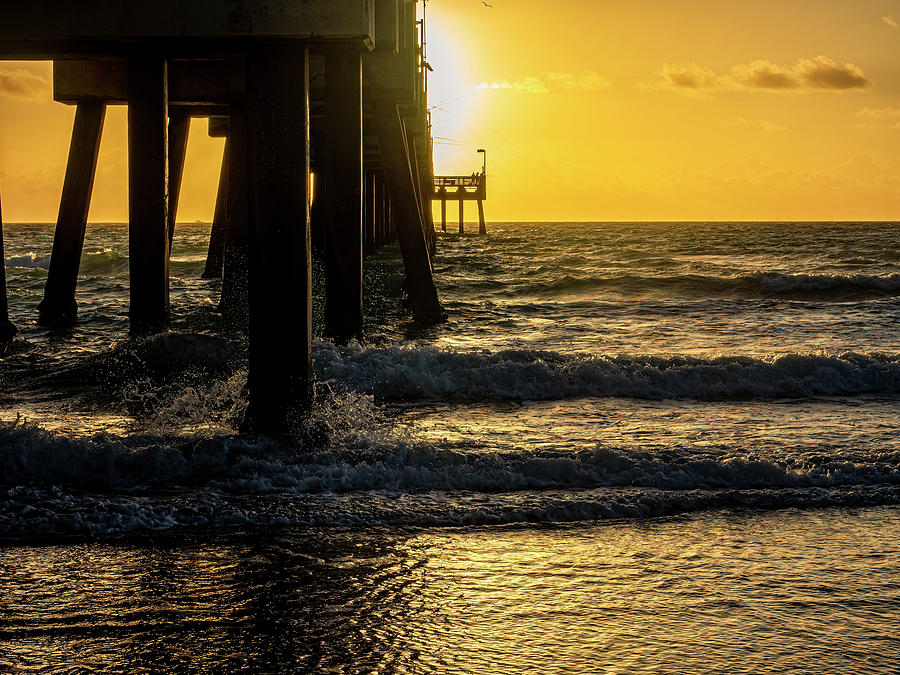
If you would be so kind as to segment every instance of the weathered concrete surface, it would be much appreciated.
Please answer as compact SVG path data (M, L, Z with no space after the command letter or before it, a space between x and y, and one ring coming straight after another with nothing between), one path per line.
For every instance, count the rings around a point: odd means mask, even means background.
M169 59L168 66L169 106L195 106L213 104L227 105L236 96L244 95L246 91L246 77L244 58L224 58L188 60ZM126 59L122 57L109 57L100 59L59 59L54 62L53 77L53 95L55 101L72 105L87 100L100 100L109 105L127 104L128 93Z
M168 211L167 180L168 168L166 59L157 53L131 57L128 66L129 92L128 119L129 184L129 230L130 316L132 332L140 334L156 332L166 327L169 318L168 247Z
M250 224L249 251L249 365L248 374L249 406L241 430L289 436L311 405L313 392L311 259L309 217L309 133L308 52L305 46L260 46L248 52L247 149ZM237 139L237 130L232 128L233 137Z
M375 19L374 4L368 0L153 0L33 0L29 2L5 2L3 9L3 20L0 24L0 57L46 58L121 52L124 45L135 40L169 41L174 48L210 53L209 40L232 41L236 38L287 38L309 40L357 40L374 47Z
M325 311L326 335L340 341L361 337L363 320L363 115L361 58L358 49L330 49L326 55L326 119L327 139L326 172L327 196L326 239L326 294Z

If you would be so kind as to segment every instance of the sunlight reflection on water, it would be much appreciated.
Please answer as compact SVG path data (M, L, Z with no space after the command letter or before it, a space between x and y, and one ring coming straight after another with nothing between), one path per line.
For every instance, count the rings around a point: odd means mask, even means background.
M0 569L4 570L1 668L73 666L89 669L180 669L237 671L553 673L735 672L881 673L893 670L898 642L900 511L894 507L849 511L706 514L685 518L563 527L415 531L275 530L211 536L164 535L148 540L0 549Z

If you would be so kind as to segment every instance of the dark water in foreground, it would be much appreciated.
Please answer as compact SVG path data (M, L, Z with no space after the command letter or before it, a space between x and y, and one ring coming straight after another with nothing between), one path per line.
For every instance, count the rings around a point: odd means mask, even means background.
M442 237L436 275L451 323L427 329L409 324L397 301L402 275L394 250L367 260L369 342L359 346L317 345L314 356L324 400L316 415L334 430L330 445L306 451L233 435L244 406L245 352L241 339L222 338L216 308L218 283L200 280L209 226L181 226L173 254L173 333L128 343L126 231L120 226L91 226L79 286L80 322L70 335L51 335L34 325L53 234L46 226L8 226L6 251L12 313L24 339L0 367L0 668L270 670L345 672L893 672L900 647L900 433L900 224L552 224L494 226L489 237Z

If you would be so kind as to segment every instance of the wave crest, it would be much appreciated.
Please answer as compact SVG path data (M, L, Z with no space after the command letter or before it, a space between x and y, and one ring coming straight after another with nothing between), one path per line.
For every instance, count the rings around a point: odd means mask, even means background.
M601 447L577 452L555 451L477 452L461 447L437 447L396 439L348 434L330 448L304 452L267 441L251 442L232 438L172 439L157 436L66 438L25 424L0 427L0 475L6 488L0 490L0 538L53 536L61 534L91 535L165 529L174 527L296 524L428 526L517 522L560 522L667 515L719 508L763 508L852 506L900 503L900 457L896 452L799 450L779 456L764 456L743 448L711 450L672 447L664 450Z
M315 352L316 373L321 379L332 380L338 387L362 391L387 400L548 400L588 396L651 399L691 399L798 398L819 396L900 395L900 356L849 353L840 355L790 354L774 358L724 356L708 359L685 357L567 355L549 351L511 350L496 352L458 352L430 347L399 347L381 349L322 347Z
M128 267L128 257L109 249L84 252L80 261L79 274L89 276L116 272L126 272ZM10 268L40 269L49 270L52 255L42 255L33 253L10 257L5 262L5 267Z
M617 276L599 276L581 277L568 275L549 281L533 282L513 288L501 287L496 281L486 280L474 283L478 288L497 287L500 295L552 297L562 295L582 295L599 291L620 293L626 295L657 294L689 296L734 296L752 298L777 296L786 299L832 301L853 301L900 295L900 274L878 275L805 274L801 273L759 272L736 276L716 276L693 274L653 275L625 274Z

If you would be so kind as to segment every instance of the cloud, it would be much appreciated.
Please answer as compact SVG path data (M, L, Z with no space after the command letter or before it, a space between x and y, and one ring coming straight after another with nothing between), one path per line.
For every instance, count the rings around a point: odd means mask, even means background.
M552 72L545 74L545 78L549 81L551 88L558 89L571 93L580 92L593 92L607 90L613 85L610 81L598 74L592 71L587 71L580 74Z
M670 88L701 89L716 88L720 79L712 70L693 63L685 66L665 64L660 73L663 84Z
M731 71L731 77L734 83L740 86L748 88L771 89L777 90L782 89L796 89L801 87L801 81L797 74L790 69L775 64L767 60L758 60L750 63L734 66Z
M757 128L766 133L781 132L786 132L791 131L789 127L764 118L749 119L744 117L738 117L733 126L750 127Z
M511 81L503 80L491 82L483 82L475 88L479 90L509 90L529 94L546 94L550 91L541 79L534 77L528 77L518 81Z
M584 93L602 91L611 88L611 81L592 71L588 71L581 73L571 73L553 72L543 73L540 77L531 76L517 81L501 80L489 82L483 82L473 89L482 91L493 90L506 90L520 93L536 95L555 93Z
M887 125L900 128L900 108L867 108L869 107L858 110L856 115L870 121L870 123L859 125L864 128L876 128L883 127Z
M24 69L18 69L12 70L0 68L0 96L12 97L33 100L44 100L51 98L51 85L49 79Z
M872 83L866 77L861 68L851 63L839 64L824 56L819 56L813 59L801 60L795 67L797 74L806 85L812 88L843 90L868 88Z
M890 15L882 17L882 21L886 24L892 28L897 29L900 25L894 15Z
M728 73L718 74L708 68L694 63L687 65L664 64L655 83L642 85L646 89L667 89L689 91L712 90L727 91L748 90L789 91L830 90L837 91L869 88L872 84L860 67L851 63L840 64L825 56L818 56L811 59L801 59L791 66L782 66L767 60L760 60L733 66Z
M900 109L894 108L864 108L855 113L861 117L865 117L875 119L900 119Z

